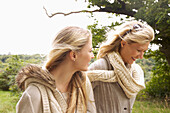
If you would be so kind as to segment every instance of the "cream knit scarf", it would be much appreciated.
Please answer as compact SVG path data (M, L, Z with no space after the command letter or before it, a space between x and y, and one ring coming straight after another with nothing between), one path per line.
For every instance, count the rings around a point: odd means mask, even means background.
M114 71L105 71L101 70L97 71L89 71L87 72L90 80L93 81L113 82L118 82L121 87L124 91L127 97L130 98L135 97L140 90L144 88L145 88L144 79L144 75L142 70L140 66L134 63L131 66L127 67L125 65L119 53L113 52L111 53L109 53L108 56L110 62L114 69Z

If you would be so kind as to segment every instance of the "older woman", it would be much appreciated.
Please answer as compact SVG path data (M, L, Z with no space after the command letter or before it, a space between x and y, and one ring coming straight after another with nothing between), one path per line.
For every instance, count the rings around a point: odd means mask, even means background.
M107 41L107 42L102 45L99 50L98 56L98 60L91 64L89 68L89 70L112 70L115 72L112 74L107 75L103 76L100 72L97 75L93 73L89 74L89 77L92 82L93 89L94 93L95 102L96 102L97 113L130 113L132 112L132 108L137 94L141 89L145 88L143 71L142 70L140 66L135 63L136 58L137 59L142 59L143 57L144 52L147 50L150 43L154 38L154 30L148 25L141 22L136 21L132 21L123 24L115 31Z

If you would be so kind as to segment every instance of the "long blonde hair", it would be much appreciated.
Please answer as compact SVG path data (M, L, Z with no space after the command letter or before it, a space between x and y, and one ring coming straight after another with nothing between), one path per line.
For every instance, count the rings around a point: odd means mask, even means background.
M47 61L45 65L45 68L49 71L53 70L56 67L64 60L67 54L71 51L79 51L82 49L92 36L91 37L91 33L87 30L78 27L72 26L62 29L58 34L57 34L52 44L52 49L49 54L48 57ZM70 82L69 89L69 90L71 94L70 99L69 97L68 108L67 113L72 113L77 109L81 110L83 113L87 111L87 107L86 100L87 102L86 87L86 79L82 72L78 71L76 72L75 72Z
M129 44L132 43L137 43L142 44L152 41L154 38L154 31L152 27L148 25L138 21L130 21L128 22L121 24L123 25L118 26L117 30L112 33L114 34L109 35L108 40L107 38L107 42L102 45L101 46L98 53L97 57L98 59L103 57L108 53L113 52L111 51L119 52L121 45L120 47L121 41L122 40L123 40L129 43Z

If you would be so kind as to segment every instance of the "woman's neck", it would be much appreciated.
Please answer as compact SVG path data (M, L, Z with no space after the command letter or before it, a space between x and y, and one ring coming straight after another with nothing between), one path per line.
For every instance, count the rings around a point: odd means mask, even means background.
M54 77L56 85L56 88L61 92L66 92L68 91L68 87L73 75L76 71L75 69L74 71L74 68L71 63L67 62L63 63L65 62L62 63L53 70L50 72ZM68 64L65 64L66 63Z

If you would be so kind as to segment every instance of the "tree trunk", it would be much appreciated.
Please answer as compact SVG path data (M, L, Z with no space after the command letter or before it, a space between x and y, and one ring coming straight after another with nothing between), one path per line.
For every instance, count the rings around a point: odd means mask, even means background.
M161 52L165 54L166 60L167 60L169 65L170 65L170 43L167 42L169 41L164 41L161 48L160 49Z

